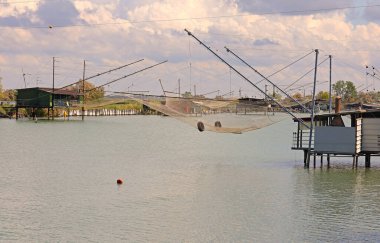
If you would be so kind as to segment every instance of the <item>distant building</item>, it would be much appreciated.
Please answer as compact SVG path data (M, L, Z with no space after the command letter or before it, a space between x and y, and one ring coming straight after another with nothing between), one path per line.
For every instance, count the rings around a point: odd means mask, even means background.
M0 101L0 106L15 106L16 105L16 101Z

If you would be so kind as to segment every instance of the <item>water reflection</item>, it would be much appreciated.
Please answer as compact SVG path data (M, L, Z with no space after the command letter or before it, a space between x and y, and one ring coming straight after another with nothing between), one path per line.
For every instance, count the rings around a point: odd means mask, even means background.
M194 242L262 242L379 241L380 223L380 168L351 170L351 163L332 163L335 168L303 170L302 155L294 160L294 153L290 151L292 124L284 122L264 129L241 135L201 133L170 118L150 117L110 117L103 119L89 119L84 122L37 123L0 121L0 130L8 140L0 139L0 148L4 148L0 162L0 241L69 241ZM116 178L125 179L122 186L116 186Z
M380 182L380 170L376 169L356 169L344 168L335 169L322 170L318 169L306 171L301 169L296 173L297 177L294 194L295 198L294 205L298 213L296 218L305 230L301 240L314 239L318 241L343 241L354 240L363 241L365 240L376 241L380 239L380 222L379 218L380 198L379 194Z

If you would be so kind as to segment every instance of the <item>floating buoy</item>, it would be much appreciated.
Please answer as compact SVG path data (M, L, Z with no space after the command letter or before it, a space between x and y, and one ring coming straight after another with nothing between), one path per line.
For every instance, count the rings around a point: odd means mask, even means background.
M217 127L221 128L222 126L220 121L216 121L215 123L215 127Z
M117 184L120 184L118 185L123 184L123 180L121 179L117 179Z
M197 124L197 127L200 132L203 132L205 129L203 122L199 121Z

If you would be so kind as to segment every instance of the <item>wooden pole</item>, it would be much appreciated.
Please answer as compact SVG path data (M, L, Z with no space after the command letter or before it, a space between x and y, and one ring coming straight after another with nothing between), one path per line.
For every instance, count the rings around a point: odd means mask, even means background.
M329 113L333 112L332 111L332 83L331 85L332 79L332 57L333 56L329 55L330 64L329 67L330 65L329 74Z
M323 167L323 154L321 154L320 162L321 164L320 165L322 169Z
M178 96L180 99L181 95L180 83L180 79L178 79Z
M83 92L82 99L82 122L84 119L84 114L85 110L84 106L85 102L85 75L86 63L84 59L83 67L83 71L82 86L82 94Z
M53 88L52 97L52 120L54 120L54 110L55 94L55 57L53 57L53 83L52 90Z
M365 154L365 166L366 168L370 168L371 166L371 161L370 163L371 157L371 155L369 154Z
M330 168L330 154L327 154L327 168Z
M316 55L315 60L314 81L312 97L312 104L311 121L309 137L308 157L307 165L309 166L310 161L310 157L311 151L312 150L311 146L314 124L315 103L316 82L317 78L318 57L319 51L317 48L315 51Z
M304 167L306 168L307 167L307 163L308 151L304 149L303 151L304 153Z

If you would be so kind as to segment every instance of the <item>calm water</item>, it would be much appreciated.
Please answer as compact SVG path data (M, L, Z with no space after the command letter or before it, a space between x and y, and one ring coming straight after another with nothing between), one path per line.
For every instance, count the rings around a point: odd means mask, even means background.
M0 241L42 242L77 241L113 242L118 241L145 242L224 242L365 241L380 241L380 162L373 162L374 168L351 170L349 161L333 159L334 168L304 170L302 164L302 153L291 151L291 134L296 126L288 120L263 129L239 135L231 134L201 133L195 129L170 118L153 116L147 117L134 116L130 117L110 117L67 122L40 122L0 120ZM122 178L125 182L120 187L116 185L116 178Z

